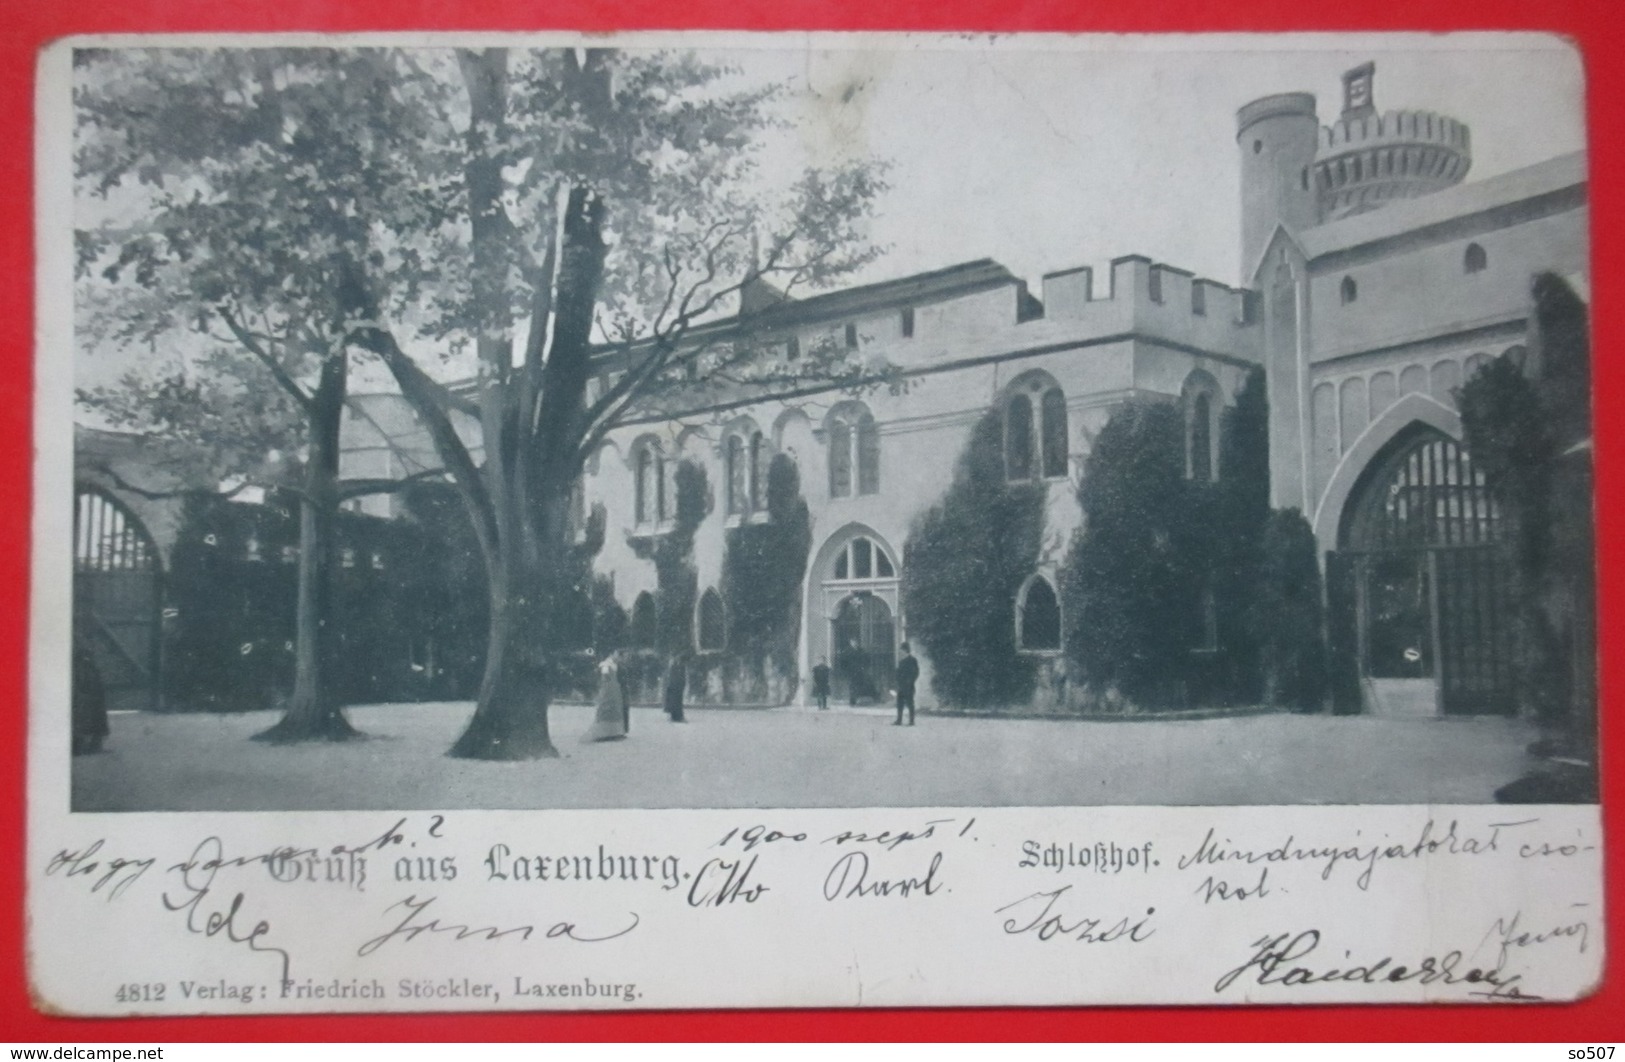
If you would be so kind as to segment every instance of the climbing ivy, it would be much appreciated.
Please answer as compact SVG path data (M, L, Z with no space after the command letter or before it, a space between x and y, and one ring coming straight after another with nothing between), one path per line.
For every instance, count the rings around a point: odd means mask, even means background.
M1033 694L1035 675L1034 659L1017 652L1013 609L1020 585L1035 569L1039 556L1044 515L1043 484L1006 484L1002 445L1002 417L997 410L985 414L974 428L945 496L919 519L905 545L902 590L911 636L924 648L932 664L932 688L944 701L958 706L998 708L1025 703Z
M807 503L802 496L798 467L787 454L776 455L768 467L766 498L766 523L746 522L727 531L721 591L728 608L728 649L747 688L735 690L735 695L752 701L769 697L768 669L777 676L779 691L794 690L803 585L811 546L811 519Z
M692 559L695 533L713 506L706 472L700 464L686 459L679 462L675 470L675 509L672 530L658 535L628 535L629 544L636 556L653 562L656 570L656 653L641 654L622 668L622 679L637 698L649 699L657 688L663 659L678 653L689 653L693 647L693 616L697 593L698 575Z

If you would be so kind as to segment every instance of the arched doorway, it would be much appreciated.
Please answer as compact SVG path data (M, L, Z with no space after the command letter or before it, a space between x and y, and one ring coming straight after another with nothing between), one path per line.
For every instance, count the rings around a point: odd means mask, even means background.
M1334 650L1345 673L1359 682L1344 682L1339 708L1397 714L1509 712L1512 708L1510 597L1501 540L1504 530L1501 508L1464 446L1434 428L1414 424L1381 450L1354 486L1339 527L1339 550L1328 557L1328 589Z
M75 667L94 667L109 710L157 708L159 693L161 566L157 547L144 526L123 504L99 489L82 486L76 489L74 511L73 627Z
M867 591L859 591L841 601L831 622L831 642L834 647L833 692L837 699L846 699L850 704L884 702L892 689L896 659L896 633L891 609L882 599Z
M831 669L832 698L838 703L880 703L888 698L894 682L900 624L899 606L900 576L897 558L885 541L871 529L854 523L832 535L818 552L809 573L807 641L809 667L824 658Z

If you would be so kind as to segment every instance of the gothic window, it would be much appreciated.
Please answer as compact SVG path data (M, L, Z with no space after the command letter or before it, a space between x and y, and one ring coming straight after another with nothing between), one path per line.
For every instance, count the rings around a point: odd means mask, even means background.
M724 650L726 642L726 614L721 595L714 588L706 590L699 600L696 611L696 648L701 652L714 652Z
M764 498L766 483L766 471L764 463L767 455L762 434L755 431L751 436L749 447L749 505L752 511L760 511L764 506Z
M1041 403L1041 428L1043 471L1046 478L1064 477L1067 473L1067 454L1068 426L1065 399L1059 388L1052 388L1044 391Z
M1195 396L1190 417L1191 444L1187 461L1189 478L1206 483L1210 478L1212 441L1210 422L1211 414L1211 397L1205 393Z
M1475 242L1468 245L1464 254L1464 269L1466 273L1471 274L1483 271L1487 268L1487 254L1483 247Z
M1032 430L1033 414L1031 401L1028 395L1018 393L1009 400L1006 412L1006 461L1008 478L1013 481L1025 481L1032 477L1033 453Z
M667 493L667 470L664 455L657 452L654 459L654 495L655 505L654 518L658 521L664 521L669 516Z
M643 447L636 452L634 463L635 467L634 482L634 522L641 525L651 521L651 483L653 456L649 448Z
M1007 480L1021 482L1039 478L1057 478L1066 476L1068 471L1068 418L1064 394L1049 378L1040 375L1014 386L1005 406L1005 447Z
M667 464L663 454L652 440L644 440L637 444L634 454L634 524L641 526L655 525L670 517L667 489Z
M859 344L857 328L856 323L849 323L845 325L844 333L845 345L849 348L856 348Z
M729 515L740 514L745 511L747 492L743 440L738 434L732 434L727 439L725 453L726 510Z
M830 491L832 497L847 497L853 494L865 495L878 493L880 489L880 450L878 426L872 414L860 404L852 404L838 409L831 414L828 424ZM760 478L765 489L765 469Z
M1219 420L1223 401L1216 381L1207 373L1198 370L1188 377L1183 389L1182 398L1185 426L1186 478L1205 484L1217 480L1220 467L1219 440Z
M787 357L791 360L799 358L801 351L798 337L793 335L788 338L786 345L786 351Z
M1018 604L1017 621L1018 646L1024 651L1053 651L1061 648L1061 619L1058 598L1051 584L1043 576L1035 576L1027 584Z
M915 313L913 307L908 307L901 310L901 335L905 338L910 338L914 335L915 317Z
M651 649L655 647L657 630L657 611L653 596L648 591L639 594L634 603L628 628L628 641L633 648L644 649Z
M828 432L830 493L832 497L846 497L852 494L852 465L851 456L852 432L844 420L837 419L831 422Z
M895 567L884 550L869 538L857 535L835 556L832 572L833 581L884 579L896 578Z
M872 415L866 410L859 416L856 427L857 465L858 470L857 485L858 493L864 495L879 493L879 442L877 425Z
M1346 305L1354 303L1358 297L1358 285L1352 276L1345 276L1342 280L1340 286L1340 296L1342 304Z

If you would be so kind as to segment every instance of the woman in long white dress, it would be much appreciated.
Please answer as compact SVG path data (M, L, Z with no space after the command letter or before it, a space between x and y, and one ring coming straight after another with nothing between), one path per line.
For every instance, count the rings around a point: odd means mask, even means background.
M618 671L618 653L610 653L599 667L599 684L594 721L584 740L591 741L604 741L624 739L628 735L627 704Z

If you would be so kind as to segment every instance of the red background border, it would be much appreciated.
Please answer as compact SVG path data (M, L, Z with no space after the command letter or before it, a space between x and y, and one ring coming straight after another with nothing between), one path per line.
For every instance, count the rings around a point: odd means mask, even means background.
M0 607L0 1038L42 1042L283 1040L1068 1039L1107 1040L1544 1040L1604 1042L1625 1038L1625 833L1620 826L1625 738L1610 717L1625 686L1625 634L1625 562L1609 553L1625 514L1625 492L1617 487L1625 429L1608 399L1625 387L1625 362L1614 354L1625 339L1625 206L1620 198L1625 149L1619 114L1625 103L1625 44L1617 6L1607 0L1422 0L1316 3L1305 0L1022 0L747 0L276 0L124 0L116 4L54 0L0 0L0 153L0 391L0 587L16 588ZM1593 224L1592 281L1600 565L1608 930L1605 987L1578 1005L1499 1006L847 1011L753 1011L580 1015L414 1015L77 1020L42 1016L30 1004L24 964L24 879L27 596L30 532L33 323L33 99L37 52L55 37L80 33L166 31L550 30L677 28L991 31L1211 31L1528 29L1563 33L1578 42L1586 60Z

